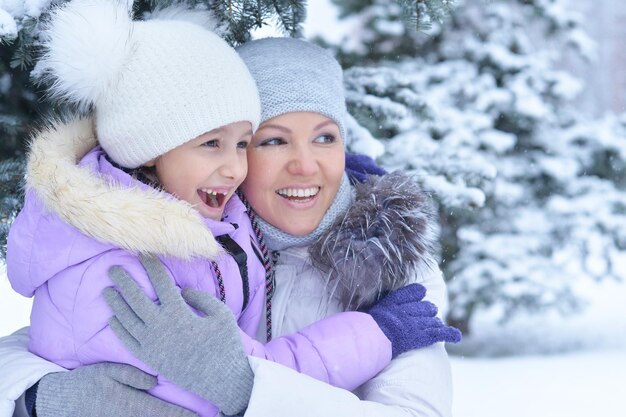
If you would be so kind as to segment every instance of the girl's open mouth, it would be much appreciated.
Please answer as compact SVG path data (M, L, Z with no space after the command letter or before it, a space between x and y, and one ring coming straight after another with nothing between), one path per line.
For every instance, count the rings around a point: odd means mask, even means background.
M196 192L203 202L209 207L218 209L222 207L226 201L226 197L228 193L222 192L217 192L213 190L209 189L201 189Z

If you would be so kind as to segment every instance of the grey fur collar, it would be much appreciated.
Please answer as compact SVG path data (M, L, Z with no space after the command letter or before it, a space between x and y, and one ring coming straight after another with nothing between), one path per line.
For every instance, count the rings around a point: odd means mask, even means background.
M387 292L415 281L416 276L436 266L435 255L438 248L438 226L430 195L422 190L413 177L398 171L381 177L371 176L366 183L356 185L356 201L343 217L339 218L319 240L310 247L309 252L313 265L327 274L329 287L345 308L353 310L372 304Z

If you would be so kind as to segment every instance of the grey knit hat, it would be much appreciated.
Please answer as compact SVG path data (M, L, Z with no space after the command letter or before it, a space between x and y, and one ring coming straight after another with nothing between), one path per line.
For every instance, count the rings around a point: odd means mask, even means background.
M345 144L346 135L345 124L346 110L342 68L333 56L327 51L309 42L292 38L266 38L249 42L239 47L237 51L248 67L257 84L261 99L262 114L261 123L282 114L301 111L318 113L336 121Z

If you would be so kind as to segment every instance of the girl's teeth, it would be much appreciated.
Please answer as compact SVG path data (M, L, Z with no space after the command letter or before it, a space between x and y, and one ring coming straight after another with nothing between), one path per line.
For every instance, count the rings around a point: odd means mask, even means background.
M206 188L199 190L206 194L206 198L203 198L206 204L214 208L218 208L222 205L225 200L228 193L226 192L217 192L211 189Z
M202 189L202 191L210 195L216 196L218 193L217 192L210 189ZM226 192L222 192L218 194L220 194L221 194L225 196L228 194Z

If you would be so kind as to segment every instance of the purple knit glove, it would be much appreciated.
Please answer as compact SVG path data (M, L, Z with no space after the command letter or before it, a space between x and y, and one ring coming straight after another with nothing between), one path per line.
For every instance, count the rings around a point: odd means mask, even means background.
M438 342L458 343L461 339L461 332L457 329L446 325L436 316L437 308L433 303L423 300L426 290L421 284L412 284L391 292L367 311L374 319L385 335L392 342L392 357L394 358L400 354L411 350L426 347Z
M345 170L349 177L352 183L358 182L363 183L367 180L368 175L373 175L380 176L384 175L388 172L376 164L374 160L368 156L346 152L345 157Z

